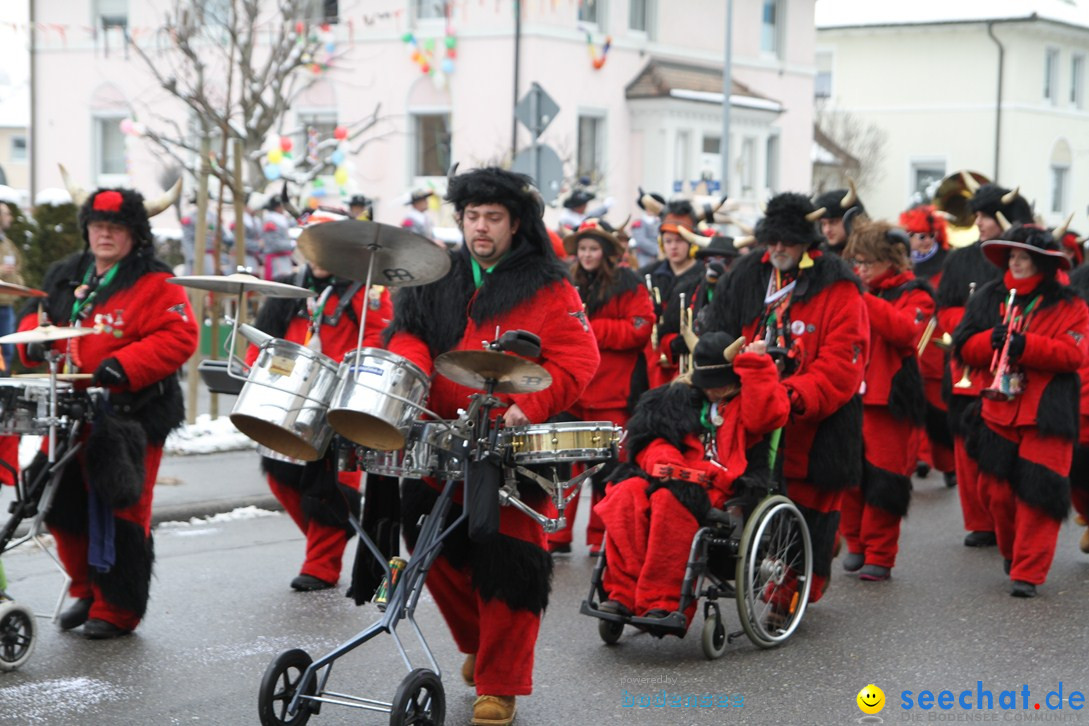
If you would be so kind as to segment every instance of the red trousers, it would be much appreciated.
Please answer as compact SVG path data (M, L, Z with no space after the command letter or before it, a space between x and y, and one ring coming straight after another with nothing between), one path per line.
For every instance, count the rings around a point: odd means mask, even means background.
M843 490L831 491L817 487L810 483L799 479L787 478L787 492L790 499L796 504L814 511L819 515L832 515L840 512L844 494ZM819 602L829 582L829 576L815 574L820 564L827 571L833 558L834 537L830 537L823 549L814 541L813 557L815 570L809 598L810 603Z
M978 468L978 464L966 451L964 437L954 436L954 447L957 481L957 488L961 504L965 530L969 531L994 532L995 526L991 513L984 503L981 496L981 474Z
M639 616L653 609L678 610L681 590L692 541L700 525L692 514L666 489L658 489L648 498L645 491L648 484L643 478L631 478L610 487L607 496L596 508L606 525L608 536L605 541L607 564L604 571L603 584L609 599L618 601ZM690 623L697 604L693 602L685 615Z
M324 524L307 517L301 506L302 494L298 489L281 484L270 475L267 478L271 491L306 537L306 555L299 573L312 576L329 583L336 583L339 579L344 551L348 541L348 535L343 527ZM358 490L360 485L361 472L338 472L338 479L341 483Z
M898 548L898 540L902 518L877 507L867 504L860 489L856 488L845 491L843 498L840 525L840 529L846 541L849 552L864 554L866 564L877 565L890 568L894 567Z
M20 436L0 436L0 458L14 469L16 477L20 469L18 457L20 440ZM0 466L0 484L14 485L15 481L10 471L5 467Z
M984 472L980 472L980 498L993 517L998 548L1004 558L1011 561L1010 578L1038 585L1045 582L1054 554L1061 522L1018 498L1010 482ZM1054 437L1041 437L1035 428L1019 427L1006 427L988 423L988 427L1001 436L1017 443L1019 456L1033 461L1063 475L1068 474L1073 447L1073 443Z
M89 614L89 618L102 620L124 629L131 630L136 628L141 618L129 610L121 608L106 601L100 589L91 579L88 561L88 535L73 533L60 529L49 527L56 543L58 557L72 580L69 590L70 596L77 599L92 598L93 602ZM153 493L162 454L162 446L147 446L145 454L145 478L141 498L137 503L127 508L114 511L114 518L132 522L142 527L145 537L150 535ZM113 566L118 569L125 568L125 562L120 559Z

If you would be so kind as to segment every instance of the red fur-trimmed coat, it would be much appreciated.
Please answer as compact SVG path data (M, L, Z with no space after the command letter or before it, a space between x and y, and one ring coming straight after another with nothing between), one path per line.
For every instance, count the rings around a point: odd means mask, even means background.
M629 404L632 376L637 360L650 338L654 317L654 308L648 292L632 270L619 267L612 290L595 295L592 283L587 291L581 290L589 323L595 335L601 360L594 377L578 399L576 406L581 411L626 408Z

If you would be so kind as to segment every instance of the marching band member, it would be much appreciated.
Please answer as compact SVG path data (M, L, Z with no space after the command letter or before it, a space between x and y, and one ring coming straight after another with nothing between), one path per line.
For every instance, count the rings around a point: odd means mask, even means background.
M984 242L981 249L989 261L1005 273L977 290L953 336L954 351L966 364L989 373L994 382L982 394L982 427L979 438L980 499L991 515L1000 552L1005 559L1013 597L1036 597L1036 587L1044 582L1052 560L1061 522L1067 515L1070 503L1069 473L1073 448L1077 441L1079 387L1077 374L1089 346L1089 308L1057 273L1070 265L1049 231L1031 224L1015 225L998 238Z
M306 538L306 554L299 573L289 584L297 591L314 591L335 587L339 578L344 550L353 531L347 518L359 516L360 471L337 472L335 447L331 446L322 459L302 465L262 456L261 466L272 492ZM292 274L279 277L278 281L310 289L317 297L301 298L267 297L256 316L255 327L274 337L304 345L338 362L356 348L364 304L368 306L362 345L366 347L381 347L381 333L392 317L392 306L389 291L373 284L369 292L364 289L364 283L341 279L311 262ZM246 361L252 364L260 350L251 345ZM320 221L329 221L332 212L325 211Z
M1071 500L1077 515L1076 523L1086 528L1082 533L1079 543L1080 550L1089 555L1089 528L1086 524L1089 520L1089 355L1087 355L1079 372L1080 384L1080 422L1078 430L1078 442L1074 449L1070 472ZM1077 291L1085 301L1089 301L1089 266L1075 266L1070 276L1070 287Z
M171 205L177 193L149 203L138 192L127 189L98 189L89 195L79 189L72 189L73 200L79 205L79 226L88 248L51 265L44 278L45 310L55 326L95 327L99 333L52 343L53 350L68 353L67 363L79 371L93 373L92 384L108 388L111 395L85 434L80 453L66 467L46 521L56 541L58 555L72 581L68 591L77 601L60 615L59 626L66 631L83 625L83 634L90 639L113 638L133 631L146 613L154 556L150 527L154 486L167 434L184 421L184 404L176 373L197 348L198 330L184 288L165 282L174 272L155 256L149 218ZM19 350L26 364L43 362L48 344L30 343ZM24 309L19 329L28 330L39 325L36 300ZM31 466L32 471L46 464L44 451Z
M657 339L650 340L645 352L648 382L650 389L668 382L677 375L678 354L687 353L683 338L679 337L680 314L679 297L681 293L689 295L703 275L703 265L694 258L699 246L691 243L679 233L682 227L690 232L695 230L698 222L697 213L688 200L672 200L662 208L658 242L664 258L640 269L638 274L644 281L648 275L657 313Z
M664 618L679 607L681 587L692 541L711 507L720 508L733 493L735 482L742 476L769 478L766 435L786 424L790 409L789 398L763 340L745 346L745 340L720 331L704 335L695 346L693 372L670 383L642 395L628 426L628 477L610 487L603 501L595 507L605 523L608 532L603 586L609 598L598 607L608 613ZM690 624L697 604L694 600L684 615Z
M937 292L938 320L942 330L953 331L961 320L973 285L979 287L999 276L999 271L985 259L981 248L982 242L998 238L1002 232L998 215L1012 223L1032 223L1031 207L1018 193L993 184L978 186L968 203L975 214L981 241L952 251L948 257ZM981 423L979 412L979 392L987 385L986 372L975 368L965 368L956 356L950 356L949 425L954 441L954 459L958 490L965 528L968 532L963 541L966 547L995 546L996 540L991 515L980 499L977 451L966 443L974 440Z
M849 231L844 222L844 218L850 210L857 209L856 214L865 215L865 209L856 191L854 182L848 178L848 189L837 189L822 193L814 201L814 206L825 209L820 219L820 230L826 241L824 249L838 255L842 254L847 242Z
M868 294L864 295L870 326L870 353L863 386L863 434L864 464L861 488L847 490L844 495L840 528L849 549L842 565L847 572L858 572L861 580L880 581L888 579L896 559L901 520L907 513L911 492L910 475L916 464L915 448L909 445L925 421L926 402L916 354L917 341L934 313L933 292L925 280L917 279L910 268L908 236L902 231L880 222L861 222L854 226L844 251L844 258L852 262Z
M442 280L397 291L394 320L387 332L390 351L405 357L430 374L435 356L451 350L480 350L482 340L493 340L497 327L505 330L522 329L541 336L541 355L535 360L551 374L552 386L535 393L497 394L506 426L520 426L544 422L573 405L596 372L600 357L579 296L552 250L542 217L543 204L528 177L491 166L451 177L446 198L452 202L466 243L451 254L452 269ZM552 563L541 526L513 507L501 507L498 534L488 542L470 540L465 529L454 532L431 567L426 582L461 652L467 653L461 676L477 690L472 723L502 726L514 720L517 696L531 693L535 643L550 590ZM430 509L438 496L437 486L417 480L404 481L401 508L405 540L413 547L419 532L419 517ZM455 419L475 391L440 376L432 380L427 407L446 419ZM523 485L522 500L541 512L550 504L540 489ZM460 496L453 509L460 509Z
M783 467L787 495L796 503L808 523L813 542L814 577L810 600L817 602L828 584L843 492L861 483L862 404L857 394L862 382L869 341L865 307L855 275L839 256L822 254L814 222L820 213L803 194L785 193L772 197L756 230L757 241L765 247L741 258L719 285L712 302L711 328L770 342L780 356L792 414L784 430L785 456Z
M741 253L737 248L733 238L715 233L706 240L699 239L697 234L688 231L682 227L681 234L691 243L698 246L694 257L704 265L704 277L696 284L686 302L692 313L694 332L699 336L705 329L704 322L710 314L710 306L717 284L728 272Z
M654 315L653 305L643 283L633 271L619 264L625 250L612 227L602 220L588 219L564 239L565 252L576 258L571 267L571 275L585 307L586 314L597 341L601 362L593 379L569 411L576 419L584 421L609 421L623 427L629 418L632 377L637 361L650 336ZM548 536L551 552L570 552L579 495L578 490L566 509L567 527ZM593 555L600 549L604 526L592 509L586 539ZM592 505L600 501L609 472L603 469L594 479Z
M920 460L923 464L917 469L923 477L931 466L942 472L946 485L950 487L957 485L953 452L953 441L948 422L948 407L942 399L941 385L946 363L944 351L929 341L918 356L926 402L926 424L919 437ZM947 225L945 217L937 212L933 205L918 205L900 214L900 225L910 236L912 270L917 278L927 281L935 291L939 286L943 267L948 255ZM928 340L939 341L946 331L938 324L936 318Z

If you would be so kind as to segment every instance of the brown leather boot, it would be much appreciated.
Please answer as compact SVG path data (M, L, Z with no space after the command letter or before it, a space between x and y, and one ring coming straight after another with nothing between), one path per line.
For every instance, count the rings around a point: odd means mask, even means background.
M471 687L475 686L475 673L476 653L472 654L468 654L465 659L461 668L461 675L465 683Z
M501 696L481 695L475 701L473 707L473 717L470 723L474 726L509 726L514 720L516 713L515 696Z

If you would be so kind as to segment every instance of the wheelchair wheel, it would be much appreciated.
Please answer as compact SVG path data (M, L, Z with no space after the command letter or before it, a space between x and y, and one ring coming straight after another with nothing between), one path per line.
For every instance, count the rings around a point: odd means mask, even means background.
M0 671L12 671L24 664L32 654L36 641L36 627L33 613L27 608L12 601L0 602Z
M624 629L624 624L620 622L605 620L599 620L598 632L600 637L605 644L609 645L613 645L617 643L621 637Z
M299 648L281 652L268 666L262 679L258 696L259 718L262 726L303 726L310 719L312 702L302 699L295 714L288 713L288 708L298 689L305 671L313 661L307 653ZM305 692L307 696L315 693L315 683L312 679Z
M740 542L736 576L736 598L739 615L744 632L760 648L773 648L788 639L800 623L807 605L812 578L812 551L808 528L801 513L788 498L775 494L760 502L747 520Z
M714 660L722 657L726 650L727 634L720 615L716 609L705 618L701 639L702 650L707 659Z
M390 726L443 726L445 719L445 693L439 676L429 669L419 668L410 672L399 685L391 705Z

